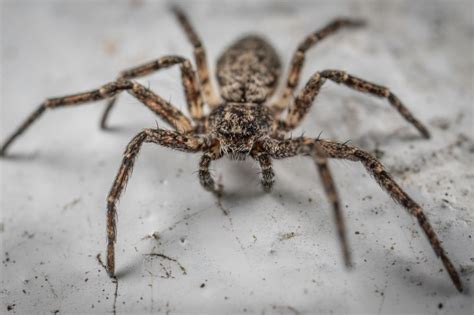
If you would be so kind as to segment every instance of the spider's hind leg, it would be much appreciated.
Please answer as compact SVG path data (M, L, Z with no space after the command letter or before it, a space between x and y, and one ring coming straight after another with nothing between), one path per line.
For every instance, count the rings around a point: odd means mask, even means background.
M275 111L279 113L285 110L289 106L295 90L299 82L303 65L304 64L305 56L308 50L327 37L344 28L354 28L363 26L365 24L363 20L340 18L334 20L321 29L314 32L309 35L302 41L293 55L290 65L286 84L280 96L272 106Z
M188 39L193 46L194 50L194 55L197 66L198 76L203 89L203 93L206 102L212 109L220 104L220 99L211 81L209 73L209 69L205 50L200 38L195 31L187 16L180 8L176 6L172 6L171 8L175 15L179 23L185 32Z

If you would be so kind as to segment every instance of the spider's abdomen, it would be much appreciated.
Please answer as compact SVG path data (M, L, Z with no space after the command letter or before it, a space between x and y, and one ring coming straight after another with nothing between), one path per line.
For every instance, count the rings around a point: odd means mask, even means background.
M280 60L274 48L264 38L254 35L250 35L242 38L233 43L218 59L217 68L217 77L220 87L222 97L229 102L244 102L261 103L271 96L275 90L280 75L281 67Z

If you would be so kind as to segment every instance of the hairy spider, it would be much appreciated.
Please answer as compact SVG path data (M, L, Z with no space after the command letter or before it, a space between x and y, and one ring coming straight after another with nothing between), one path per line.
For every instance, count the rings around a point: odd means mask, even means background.
M262 37L254 35L245 36L233 43L218 59L216 74L220 88L220 98L216 93L210 80L204 47L184 13L178 8L172 9L194 48L194 55L197 68L197 75L189 60L180 56L166 56L121 72L117 80L92 91L45 100L7 140L1 148L1 155L5 155L8 146L48 109L77 105L105 99L109 101L101 121L101 127L106 128L107 118L120 92L127 91L169 124L175 130L155 129L145 129L136 135L127 145L122 162L107 199L107 269L110 276L115 278L116 205L132 172L135 160L143 143L153 143L189 153L203 152L199 165L199 181L205 189L216 194L220 192L209 171L210 163L226 155L232 159L242 160L249 157L257 161L262 170L262 186L265 191L270 191L274 182L271 159L283 159L299 155L308 156L314 160L327 196L332 205L344 261L348 267L352 264L339 198L327 162L329 158L359 161L386 192L416 218L435 252L441 259L456 288L462 292L462 285L459 275L447 255L421 207L404 192L379 161L370 154L356 147L328 140L307 137L291 138L286 134L301 123L326 80L341 84L358 91L384 98L410 123L426 138L430 137L429 132L388 88L372 83L339 70L327 70L315 72L295 98L294 93L299 81L306 52L326 37L343 28L355 28L364 25L363 21L343 18L337 19L306 37L298 47L292 58L286 83L280 96L272 104L268 101L275 91L281 72L280 60L274 48ZM174 106L150 90L131 79L143 76L179 64L190 119ZM205 115L206 104L211 111Z

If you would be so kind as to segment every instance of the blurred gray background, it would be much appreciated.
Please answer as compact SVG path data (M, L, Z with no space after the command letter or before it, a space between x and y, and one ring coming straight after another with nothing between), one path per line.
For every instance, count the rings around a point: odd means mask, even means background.
M310 51L303 72L302 83L317 70L337 68L391 88L429 128L434 138L426 141L385 102L328 82L301 127L295 132L347 141L378 155L403 188L421 204L462 277L467 293L458 294L414 219L384 193L357 163L330 162L344 207L355 268L348 272L343 265L331 212L312 162L303 158L275 162L276 186L271 194L262 194L259 185L259 169L251 160L237 163L225 160L213 164L215 176L221 177L226 193L221 205L200 187L196 173L199 157L148 145L144 147L119 208L117 255L118 287L107 276L95 257L105 251L105 199L129 139L143 128L165 125L129 95L123 95L111 116L112 131L102 132L97 126L105 102L49 112L11 147L9 158L0 160L1 182L1 313L121 313L296 314L397 313L472 314L472 275L474 270L473 217L473 35L473 1L261 1L207 1L181 2L203 40L211 66L227 44L245 32L262 32L276 46L286 68L292 53L302 38L337 16L365 17L369 24L365 29L339 32ZM89 90L114 79L121 70L170 53L192 58L192 48L163 1L16 1L1 1L1 142L44 98ZM140 80L162 96L186 110L177 68ZM165 254L179 263L153 256L149 253Z

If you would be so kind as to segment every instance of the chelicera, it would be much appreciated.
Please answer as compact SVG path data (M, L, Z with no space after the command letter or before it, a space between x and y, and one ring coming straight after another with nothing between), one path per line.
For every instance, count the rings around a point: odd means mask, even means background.
M209 171L210 163L227 155L232 159L254 159L261 167L261 183L265 191L270 191L274 182L272 159L282 159L302 155L313 159L328 198L332 205L345 264L351 266L351 257L345 230L344 220L336 188L328 166L328 159L342 159L360 162L386 192L416 218L436 254L442 261L453 283L460 292L463 288L459 275L447 255L422 209L394 180L379 161L366 151L344 143L308 137L291 138L287 134L301 123L327 79L355 90L383 98L426 138L430 137L428 130L414 117L395 94L386 87L372 83L339 70L327 70L315 72L300 91L295 95L305 57L305 53L323 39L343 28L357 28L363 25L363 21L343 18L335 20L306 37L298 47L292 58L283 91L273 101L269 100L275 91L281 74L281 62L275 50L264 38L254 35L246 36L233 43L218 59L216 74L220 89L220 96L216 93L210 80L204 47L185 14L178 7L172 9L193 47L197 72L189 60L180 56L166 56L122 72L116 80L92 91L45 100L6 141L1 148L1 156L6 155L7 147L47 110L62 107L81 105L87 103L107 99L108 103L101 121L101 127L106 128L107 118L117 99L119 93L127 91L171 126L172 130L155 128L145 129L134 137L127 146L119 169L107 199L107 269L110 276L115 278L116 205L132 172L133 166L143 143L153 143L173 149L191 153L202 152L199 168L199 181L205 189L218 195L220 191ZM190 117L189 118L173 105L132 79L144 76L174 65L180 66L183 87Z

